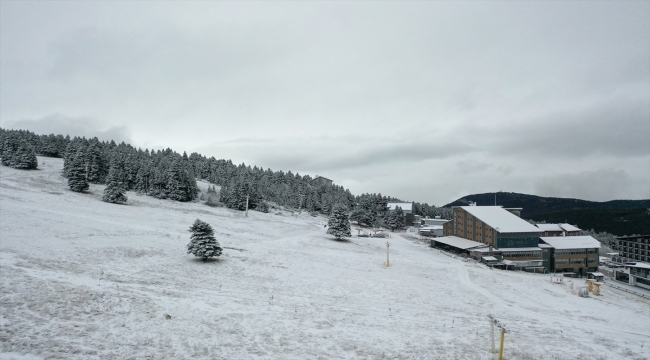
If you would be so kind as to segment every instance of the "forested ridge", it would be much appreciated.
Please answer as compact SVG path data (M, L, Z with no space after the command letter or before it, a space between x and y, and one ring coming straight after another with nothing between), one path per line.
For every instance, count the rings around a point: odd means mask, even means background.
M233 209L245 210L247 195L250 209L268 211L268 206L280 206L291 209L303 209L313 213L330 214L335 204L340 204L349 210L356 219L373 226L382 224L386 214L386 203L399 199L379 194L363 194L355 196L349 190L337 185L324 185L314 181L310 175L279 171L243 164L236 165L230 160L210 158L197 153L178 153L170 149L154 150L136 148L123 142L117 144L113 141L100 141L96 138L73 137L60 135L38 135L26 130L9 130L0 128L0 153L4 159L14 154L13 148L18 146L43 156L64 158L63 176L70 178L72 172L82 169L87 173L87 181L91 183L105 183L110 171L111 178L122 184L125 189L163 199L182 201L196 200L199 195L196 180L204 180L221 187L217 201L207 201L209 205L225 206ZM449 217L449 211L427 204L414 203L414 213L420 215ZM211 189L208 196L217 192Z
M496 195L496 204L506 207L523 207L521 214L522 218L553 223L562 223L567 222L586 230L592 229L596 232L607 232L618 236L636 234L650 234L650 200L615 200L603 202L599 202L567 198L546 197L508 192L499 192L468 195L446 205L446 207L467 205L471 202L476 202L477 206L494 205Z

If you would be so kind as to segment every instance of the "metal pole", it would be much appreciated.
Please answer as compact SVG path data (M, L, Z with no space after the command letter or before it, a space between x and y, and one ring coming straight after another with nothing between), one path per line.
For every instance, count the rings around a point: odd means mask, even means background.
M246 202L246 210L245 215L247 218L248 214L249 200L249 195L247 195Z
M504 342L505 333L505 329L503 326L501 329L501 338L500 345L499 360L503 360Z

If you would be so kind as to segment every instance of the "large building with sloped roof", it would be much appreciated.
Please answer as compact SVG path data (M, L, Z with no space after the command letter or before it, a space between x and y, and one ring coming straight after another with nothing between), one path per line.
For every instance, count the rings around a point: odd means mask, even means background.
M539 237L543 235L544 231L536 226L529 223L506 209L499 206L462 206L453 208L454 214L454 220L444 224L444 236L455 236L482 243L497 248L526 248L537 247L539 242Z

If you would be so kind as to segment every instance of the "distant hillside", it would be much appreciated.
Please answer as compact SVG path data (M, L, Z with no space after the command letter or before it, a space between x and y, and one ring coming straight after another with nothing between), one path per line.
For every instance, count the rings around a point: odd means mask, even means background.
M650 200L616 200L604 202L596 202L577 199L546 197L516 193L498 192L496 196L496 204L506 207L522 207L522 218L537 221L545 221L550 223L567 222L575 225L583 229L593 229L599 232L605 231L617 235L650 234ZM487 206L495 204L495 193L485 193L466 196L444 206L446 207L467 205L471 202L476 202L478 206Z

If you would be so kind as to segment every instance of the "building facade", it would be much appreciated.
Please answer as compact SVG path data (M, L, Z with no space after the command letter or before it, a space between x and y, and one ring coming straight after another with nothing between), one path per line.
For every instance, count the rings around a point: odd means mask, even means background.
M588 272L598 272L600 243L599 241L590 236L551 236L549 237L540 237L541 247L549 250L548 258L543 260L548 263L548 268L550 272L557 273L572 273L579 276L587 276Z
M618 243L615 250L618 250L618 256L613 257L612 260L623 263L630 262L638 262L636 261L650 263L650 235L638 235L636 236L626 236L617 238Z

